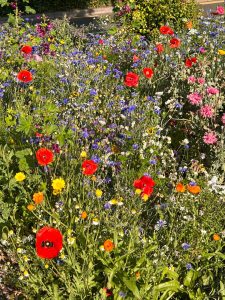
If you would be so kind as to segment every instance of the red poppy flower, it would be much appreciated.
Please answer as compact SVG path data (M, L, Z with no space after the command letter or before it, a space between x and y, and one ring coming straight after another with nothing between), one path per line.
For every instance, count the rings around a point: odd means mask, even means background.
M170 40L170 48L178 48L180 46L181 42L179 39L175 38L174 38Z
M154 180L150 177L146 175L142 176L141 178L134 181L133 186L137 189L138 189L142 190L142 194L145 194L149 196L151 195L153 191L153 186L154 188L155 184Z
M61 232L57 229L50 227L45 226L37 232L36 237L36 251L37 255L41 258L47 259L51 259L57 257L59 253L63 246L63 238Z
M49 164L53 161L53 152L51 150L44 148L39 148L41 149L37 150L36 155L37 161L38 159L38 164L44 166L48 165Z
M97 164L92 160L85 160L82 164L82 168L84 176L85 175L91 175L95 173L98 168L98 164Z
M197 63L197 58L195 57L191 58L187 58L185 62L185 66L188 67L192 67L192 65Z
M26 83L32 81L33 77L32 79L32 75L31 72L30 72L26 70L21 70L17 75L18 80L19 80Z
M174 33L174 31L168 26L161 26L159 30L160 30L160 33L166 35L166 34L173 35Z
M98 42L100 45L104 44L104 41L101 39L100 38Z
M24 45L21 49L21 53L22 52L26 54L30 54L32 51L32 47L28 45Z
M129 87L137 87L138 85L139 80L139 76L136 74L132 72L128 72L126 75L125 79L124 84Z
M143 72L146 78L151 78L152 77L154 73L152 69L150 68L145 68L144 67Z
M156 46L156 50L159 54L160 53L164 51L164 48L162 44L157 44Z

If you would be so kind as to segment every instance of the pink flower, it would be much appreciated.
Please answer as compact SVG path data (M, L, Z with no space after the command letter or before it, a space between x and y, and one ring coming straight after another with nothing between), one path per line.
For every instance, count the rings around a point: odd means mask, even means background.
M205 133L203 139L204 143L209 144L215 144L217 141L217 137L215 133L215 132L212 131L212 132Z
M188 95L187 97L189 101L192 105L199 105L202 101L202 97L198 92L194 92L194 93Z
M219 93L219 90L216 88L212 87L208 87L207 89L207 93L210 95L215 95Z
M206 51L204 47L200 47L199 50L199 52L203 54L203 53L207 52Z
M39 62L43 61L42 57L36 54L34 54L33 57L34 60L38 62Z
M200 84L204 84L205 83L205 79L201 77L199 78L197 78L197 82Z
M202 106L200 110L200 115L205 118L211 118L213 115L213 108L209 105L204 105L206 106Z
M225 113L224 113L221 118L222 123L225 125Z
M188 83L191 83L189 84L194 83L196 82L196 78L194 76L190 76L189 78L188 76Z
M222 6L217 6L217 8L216 13L220 15L223 15L224 13L224 7Z

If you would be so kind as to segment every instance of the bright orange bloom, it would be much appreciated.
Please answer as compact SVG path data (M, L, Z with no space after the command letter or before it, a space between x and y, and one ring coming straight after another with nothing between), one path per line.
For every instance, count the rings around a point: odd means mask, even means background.
M196 185L192 186L193 185L187 185L187 188L190 193L194 194L198 194L202 191L201 190L200 186Z
M42 202L44 198L44 196L42 192L37 192L39 193L34 193L33 196L33 201L36 203L34 204L38 204L42 203Z
M215 241L219 241L221 239L219 235L218 234L214 234L213 237L214 242Z
M109 252L113 250L115 246L113 242L110 240L106 240L103 245L106 252L107 251Z
M182 183L178 183L176 186L176 191L181 193L185 192L186 188Z
M189 21L185 23L186 28L188 29L192 29L193 27L193 23L190 19Z
M27 204L27 208L29 211L33 211L35 209L35 205L31 204L29 204L28 206Z
M139 280L140 278L140 272L138 270L135 274L136 280Z
M85 211L84 210L81 214L81 218L84 219L88 218L87 217L87 212Z

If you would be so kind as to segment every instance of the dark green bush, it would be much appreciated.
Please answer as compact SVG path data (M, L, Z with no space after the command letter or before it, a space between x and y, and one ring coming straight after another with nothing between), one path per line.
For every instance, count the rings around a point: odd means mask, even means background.
M131 26L132 30L138 32L142 34L147 34L157 29L162 25L168 23L176 29L186 25L185 24L189 21L196 25L199 13L199 8L196 0L133 0L126 0L124 1L118 1L115 10L118 17L122 19L126 25Z

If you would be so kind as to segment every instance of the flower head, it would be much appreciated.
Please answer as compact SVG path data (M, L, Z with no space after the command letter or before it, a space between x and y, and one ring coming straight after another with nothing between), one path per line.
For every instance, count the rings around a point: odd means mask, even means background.
M206 106L202 106L200 110L200 115L205 118L211 118L213 115L213 108L209 105L204 105Z
M216 133L212 131L213 132L208 132L204 134L203 139L204 143L207 144L213 144L217 143L217 138Z
M143 74L144 74L146 78L151 78L152 77L154 73L152 69L150 68L144 68L143 70Z
M185 187L182 183L178 183L176 186L176 191L181 193L185 192L186 188Z
M181 43L182 42L178 39L176 38L174 38L170 40L170 48L176 48L180 47Z
M82 168L84 176L85 175L92 175L96 172L98 168L98 164L97 164L92 160L85 160L82 164Z
M109 252L113 250L115 246L113 242L112 241L108 239L108 240L105 241L103 245L105 250L105 251Z
M202 101L202 97L199 93L195 92L193 93L188 95L187 97L189 101L192 105L199 105Z
M52 181L52 186L54 190L61 191L64 187L65 189L65 182L62 178L58 178L53 180Z
M21 49L21 53L22 52L27 55L31 53L32 51L32 47L28 45L24 45Z
M57 257L63 246L63 238L61 232L57 229L50 227L45 226L37 232L36 237L36 251L37 255L41 258L47 259L51 259Z
M20 172L16 173L15 177L14 177L16 181L20 182L24 180L26 177L24 173L23 172Z
M138 85L139 80L139 76L136 74L132 72L128 72L125 77L124 84L129 87L137 87Z
M44 196L45 195L41 192L36 192L38 193L34 193L33 196L33 201L36 203L34 204L39 204L43 202Z
M30 72L26 70L21 70L17 75L18 80L24 82L24 83L28 83L28 82L32 81L33 77L32 79L32 75L31 72Z
M159 30L161 34L166 35L166 34L171 35L175 34L174 33L174 31L168 26L161 26Z
M223 15L224 13L224 7L222 6L217 6L216 13L220 15Z
M53 161L53 152L51 150L44 148L39 148L41 149L37 150L36 155L37 160L39 165L44 166L48 165L49 164Z

